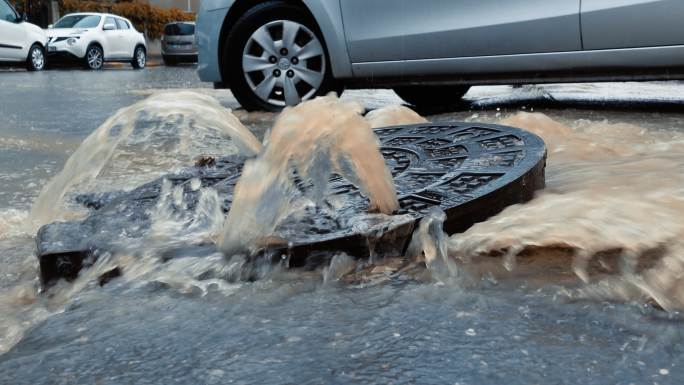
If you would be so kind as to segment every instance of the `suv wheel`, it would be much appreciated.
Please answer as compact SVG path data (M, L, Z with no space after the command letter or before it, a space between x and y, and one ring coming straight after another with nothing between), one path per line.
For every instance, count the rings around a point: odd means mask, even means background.
M233 93L242 106L248 110L261 110L278 111L287 106L294 105L336 89L330 70L329 60L324 42L316 24L306 12L298 6L284 1L270 1L252 8L236 22L227 39L223 59L223 76L227 79Z
M34 44L30 49L27 58L26 62L26 66L28 71L40 71L44 69L46 61L45 58L45 53L42 47L38 44Z
M141 46L139 46L135 49L133 58L131 62L131 63L134 69L144 69L146 65L146 53L145 49Z
M104 63L104 56L102 48L96 45L90 45L86 51L85 60L85 68L93 70L98 70L102 68Z
M419 108L436 108L454 106L461 102L461 98L466 94L471 86L454 85L456 86L402 86L394 88L395 93L405 101L410 104Z

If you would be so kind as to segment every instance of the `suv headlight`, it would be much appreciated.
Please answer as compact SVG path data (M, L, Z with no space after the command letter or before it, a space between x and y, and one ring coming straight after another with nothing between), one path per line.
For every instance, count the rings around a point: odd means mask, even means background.
M67 40L67 44L70 46L72 46L77 43L78 39L80 39L80 37L72 37Z

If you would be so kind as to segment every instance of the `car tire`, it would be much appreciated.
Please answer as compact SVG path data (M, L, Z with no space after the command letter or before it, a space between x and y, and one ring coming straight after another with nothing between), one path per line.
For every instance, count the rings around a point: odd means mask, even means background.
M46 62L45 50L38 44L34 44L29 50L28 55L26 61L26 67L28 71L41 71L45 68Z
M243 108L249 111L257 110L280 111L287 105L292 105L334 91L342 91L339 85L332 77L329 56L321 33L315 21L303 8L290 2L277 0L265 2L252 8L236 21L227 38L222 52L222 76L227 80L234 95ZM284 42L285 33L292 38ZM300 60L299 54L307 56Z
M103 68L104 62L104 53L101 47L95 44L88 46L84 59L84 65L86 69L93 70L99 70Z
M165 56L162 56L163 61L166 66L176 66L178 63L177 59L173 57L164 55Z
M468 91L471 86L456 85L451 86L402 86L394 88L395 93L402 99L413 106L424 109L426 109L454 106L462 102L462 98Z
M146 60L147 60L145 48L141 46L137 46L134 51L134 53L133 57L131 61L131 64L134 69L144 69L146 65Z

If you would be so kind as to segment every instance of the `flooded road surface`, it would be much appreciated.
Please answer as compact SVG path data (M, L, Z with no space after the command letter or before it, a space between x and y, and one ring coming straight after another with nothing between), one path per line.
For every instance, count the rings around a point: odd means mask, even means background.
M222 280L207 272L215 268L230 269L220 257L197 263L182 258L169 264L147 263L114 256L128 267L123 276L100 288L95 272L107 268L107 259L71 284L62 283L39 295L30 208L45 184L58 173L83 140L119 109L133 104L163 88L188 88L217 98L225 107L238 108L229 93L214 91L197 82L191 68L101 72L49 71L40 74L0 73L1 115L10 117L0 121L0 381L9 384L151 383L252 384L409 384L581 383L586 384L680 384L684 379L684 353L681 242L684 226L684 115L681 83L597 84L473 88L457 111L420 111L428 120L501 122L526 128L541 135L549 145L548 189L529 204L516 206L460 235L444 239L450 257L457 262L457 273L436 280L419 269L412 274L395 274L396 266L389 262L351 279L334 280L333 268L308 272L273 269L256 282ZM357 99L367 111L401 102L392 92L379 90L345 92L343 100ZM235 110L235 116L260 139L275 121L276 115ZM141 149L126 146L105 181L111 186L128 181L126 157ZM178 167L156 146L142 146L145 159L165 159L164 167ZM211 148L232 143L211 135L199 136ZM194 156L192 148L183 156L190 161Z

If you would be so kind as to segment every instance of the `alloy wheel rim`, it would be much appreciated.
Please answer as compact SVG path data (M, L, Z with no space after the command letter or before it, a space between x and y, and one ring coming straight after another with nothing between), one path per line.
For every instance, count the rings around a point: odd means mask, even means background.
M242 66L245 79L252 92L261 100L269 104L281 107L289 105L294 105L314 97L320 88L325 78L326 64L325 54L322 43L310 29L300 23L289 20L277 20L265 24L252 33L243 50Z
M95 48L92 49L88 51L88 63L91 68L100 68L102 64L102 56L99 50Z
M146 59L144 51L142 49L138 49L136 57L137 58L138 66L142 68L143 67L144 67L146 63Z
M43 68L44 64L44 56L41 50L37 48L35 48L32 52L31 57L32 63L34 68L39 70Z

